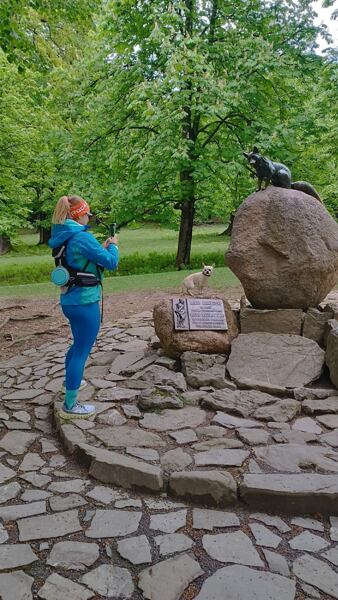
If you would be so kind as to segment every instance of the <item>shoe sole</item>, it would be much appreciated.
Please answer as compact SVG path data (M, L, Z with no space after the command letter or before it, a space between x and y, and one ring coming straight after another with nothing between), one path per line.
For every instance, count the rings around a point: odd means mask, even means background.
M95 411L91 413L85 414L79 414L67 413L61 410L60 410L58 414L60 418L62 418L64 420L72 420L87 419L95 415Z

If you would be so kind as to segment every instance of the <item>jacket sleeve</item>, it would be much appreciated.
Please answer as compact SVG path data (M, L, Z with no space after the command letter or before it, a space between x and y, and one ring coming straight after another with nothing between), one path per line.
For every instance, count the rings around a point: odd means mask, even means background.
M83 256L92 262L101 266L109 270L114 270L117 268L119 259L119 252L117 246L111 243L107 249L103 248L93 235L90 233L84 232L76 235L76 246Z

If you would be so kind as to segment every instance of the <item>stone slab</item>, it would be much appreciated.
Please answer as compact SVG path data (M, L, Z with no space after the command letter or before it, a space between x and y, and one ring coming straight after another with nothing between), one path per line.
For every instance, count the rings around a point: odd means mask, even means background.
M19 540L24 541L46 539L64 536L81 530L82 528L79 522L78 513L75 509L71 511L61 512L54 515L43 515L24 519L17 521L19 532Z

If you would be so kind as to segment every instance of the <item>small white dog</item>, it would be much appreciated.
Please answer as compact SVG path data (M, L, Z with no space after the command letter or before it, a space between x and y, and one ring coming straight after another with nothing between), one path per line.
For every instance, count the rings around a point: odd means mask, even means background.
M183 281L183 288L184 292L190 294L188 295L193 295L192 290L196 287L198 292L202 292L203 288L208 286L208 281L209 277L213 274L214 265L210 266L203 264L203 268L202 272L199 272L188 275Z

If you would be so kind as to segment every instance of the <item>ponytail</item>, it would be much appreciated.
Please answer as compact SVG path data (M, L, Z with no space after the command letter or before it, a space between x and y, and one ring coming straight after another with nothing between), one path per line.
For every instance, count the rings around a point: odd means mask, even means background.
M55 208L52 219L52 223L55 224L63 224L65 220L69 217L70 211L70 204L68 196L62 196L58 201Z

